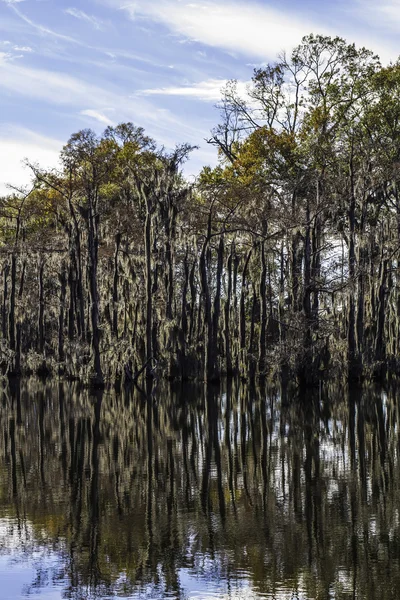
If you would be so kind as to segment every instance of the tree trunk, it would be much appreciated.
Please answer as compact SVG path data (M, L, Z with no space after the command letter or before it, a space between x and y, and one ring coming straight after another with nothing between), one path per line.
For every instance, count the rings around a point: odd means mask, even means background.
M249 264L253 249L252 247L248 253L245 261L242 273L241 289L239 311L240 315L239 322L239 336L240 340L239 359L239 370L242 375L244 375L248 364L246 353L246 310L247 286L247 275Z
M65 359L64 344L64 338L65 302L67 285L66 268L65 264L63 261L59 278L60 280L60 304L59 308L58 331L58 359L59 363L63 363Z
M145 275L146 297L146 318L145 349L147 365L146 368L146 377L152 377L152 366L151 361L153 357L153 325L152 321L153 309L152 282L152 270L151 247L151 209L150 200L146 197L147 208L145 224Z
M388 263L388 259L384 259L380 266L380 279L378 293L378 301L377 330L374 350L375 360L379 362L385 360L386 354L384 341L385 319L386 312L387 286Z
M10 296L9 319L9 344L11 350L15 351L16 347L15 330L15 308L16 286L16 255L14 250L11 259L11 285Z
M7 260L4 266L3 273L3 292L2 315L2 334L4 339L7 340L8 338L8 315L7 311L8 291L8 278L10 270L10 267Z
M43 355L44 349L45 340L44 325L44 283L43 279L44 265L44 260L40 257L38 282L39 286L39 304L38 327L38 350L41 355Z
M101 365L100 350L99 310L98 281L97 277L98 263L98 238L97 227L96 204L93 198L89 197L88 234L89 273L89 284L91 300L91 328L92 330L91 343L93 355L93 365L94 371L91 380L91 384L95 387L101 387L105 384Z
M232 269L234 249L234 244L232 241L231 250L227 263L226 269L228 278L227 291L224 310L224 331L225 353L225 357L226 371L228 375L231 375L233 370L232 366L231 343L230 320L231 307L232 287Z
M114 265L113 288L113 309L112 330L113 336L118 340L118 304L119 300L118 287L118 279L119 281L118 272L118 256L121 240L121 234L117 233L115 237L115 244Z
M356 283L355 272L356 263L355 244L355 232L356 220L355 216L356 206L353 157L350 158L350 203L348 213L349 237L349 249L348 256L350 289L349 294L348 319L348 366L350 379L358 376L358 360L356 347L355 318L355 293L354 291Z

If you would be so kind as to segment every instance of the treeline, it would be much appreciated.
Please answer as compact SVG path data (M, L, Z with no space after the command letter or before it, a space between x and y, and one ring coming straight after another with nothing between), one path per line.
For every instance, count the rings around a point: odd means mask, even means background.
M100 138L88 129L73 135L61 152L59 171L45 171L32 163L33 187L27 192L16 192L1 199L1 294L2 366L8 373L56 371L102 386L107 382L135 380L160 373L171 378L217 380L224 374L253 378L277 372L295 375L304 383L314 383L328 368L340 369L356 380L368 372L380 376L399 369L400 260L400 62L382 67L377 57L342 40L310 35L289 56L281 55L276 63L256 70L243 98L234 80L225 87L220 105L221 120L208 141L219 149L220 163L215 169L205 167L194 185L186 182L179 169L194 148L184 144L168 154L139 128L129 123L107 128Z

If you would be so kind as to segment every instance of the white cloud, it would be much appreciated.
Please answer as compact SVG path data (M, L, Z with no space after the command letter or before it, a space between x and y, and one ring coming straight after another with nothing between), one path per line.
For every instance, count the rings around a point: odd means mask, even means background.
M226 80L222 79L211 79L191 85L187 85L179 87L168 87L139 90L138 95L148 96L153 95L174 96L189 97L209 102L215 102L221 99L222 94L221 93L222 88L226 85Z
M11 189L7 188L7 184L18 186L30 185L31 177L31 172L23 163L24 158L38 163L45 168L52 168L57 166L59 153L63 145L63 143L55 139L40 135L30 130L11 125L4 125L0 127L0 154L2 158L2 168L0 176L0 194L9 194Z
M31 47L27 46L15 46L14 45L13 50L22 52L26 52L30 53L34 51L33 50Z
M92 25L96 30L102 30L104 25L102 21L94 16L88 14L81 10L74 8L69 8L64 11L64 13L69 15L77 19L85 21Z
M388 35L399 32L400 18L400 0L385 0L378 4L372 0L350 0L334 10L327 16L328 11L324 4L315 5L312 19L306 17L300 6L293 5L291 10L276 9L256 0L201 0L194 2L187 0L98 0L112 7L128 11L131 19L147 19L165 26L184 41L194 41L232 53L255 58L257 62L275 59L278 53L283 50L289 51L298 44L303 36L313 32L333 36L339 35L360 46L369 47L380 55L383 61L395 60L398 54L398 43L394 36L391 40Z
M105 115L102 112L90 109L87 109L80 112L80 114L84 116L87 116L99 122L100 123L107 125L114 125L113 121L112 121Z
M9 57L4 53L0 53L0 90L6 90L11 96L15 94L36 100L49 105L69 107L76 111L91 110L90 117L99 119L99 115L103 116L112 110L116 116L115 121L132 121L146 128L149 134L157 138L158 142L172 148L177 143L186 141L196 143L207 135L211 125L201 127L201 120L194 124L180 116L176 116L168 110L156 106L146 99L127 95L126 91L116 87L112 88L108 82L104 88L64 73L32 68L10 61ZM91 105L91 109L86 109L89 101Z
M168 87L146 89L138 91L137 95L149 96L153 95L186 97L208 102L216 102L220 101L223 95L223 90L227 83L227 79L210 79L193 84L189 84L177 87L172 86ZM237 81L235 87L241 97L247 97L247 89L249 82L241 81Z
M364 46L377 53L384 64L397 59L399 54L398 37L400 25L400 0L385 0L378 2L371 0L353 0L343 5L341 13L337 15L337 24L336 33L346 38L350 42L355 42L357 46Z
M387 0L378 3L371 0L357 0L355 7L355 11L358 17L376 28L384 29L398 34L400 22L400 0Z
M281 50L291 48L299 42L302 36L316 30L323 33L324 28L316 27L314 23L301 18L296 18L278 11L270 7L252 2L219 2L206 0L196 3L172 0L154 0L150 2L142 0L132 3L124 3L119 0L107 0L112 4L129 11L131 18L146 17L165 25L175 33L189 39L232 52L238 52L255 57L274 57Z
M10 64L13 61L20 58L23 58L23 55L16 55L8 52L4 52L0 51L0 69L2 61L7 62Z
M23 0L13 0L10 2L8 2L15 13L20 19L29 25L33 28L40 34L43 36L48 36L81 46L85 44L74 38L54 31L33 21L25 15L15 6L15 2L19 2Z
M109 104L110 98L114 99L114 94L108 92L97 86L90 84L64 73L50 71L25 67L21 65L11 64L8 55L0 52L0 87L6 88L8 91L51 103L65 105L87 105L88 98L93 99L97 107L104 104Z

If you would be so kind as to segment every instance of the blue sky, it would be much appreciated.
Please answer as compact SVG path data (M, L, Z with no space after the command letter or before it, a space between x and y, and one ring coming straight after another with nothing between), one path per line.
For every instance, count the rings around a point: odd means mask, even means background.
M232 78L245 82L250 79L254 66L273 60L281 50L289 50L299 42L302 36L312 32L343 36L349 41L369 47L380 55L383 62L395 61L400 53L400 0L353 0L324 2L320 0L257 0L0 0L0 155L1 159L0 194L6 191L5 183L27 182L28 173L20 163L26 157L45 166L55 165L58 152L73 132L89 127L100 133L108 125L129 120L142 127L162 145L172 148L176 143L188 142L199 146L186 169L188 174L197 172L202 164L215 164L215 151L203 141L219 120L215 106L225 81Z

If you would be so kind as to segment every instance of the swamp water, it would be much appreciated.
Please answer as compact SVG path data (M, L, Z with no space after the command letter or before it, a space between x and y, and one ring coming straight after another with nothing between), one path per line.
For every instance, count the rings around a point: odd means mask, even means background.
M316 599L397 599L400 595L400 413L396 390L326 391L300 398L275 390L252 389L233 383L218 390L192 386L156 388L149 399L137 391L131 394L108 392L94 396L67 384L14 381L0 393L0 599L11 600L27 598L60 599L162 598L311 600Z

